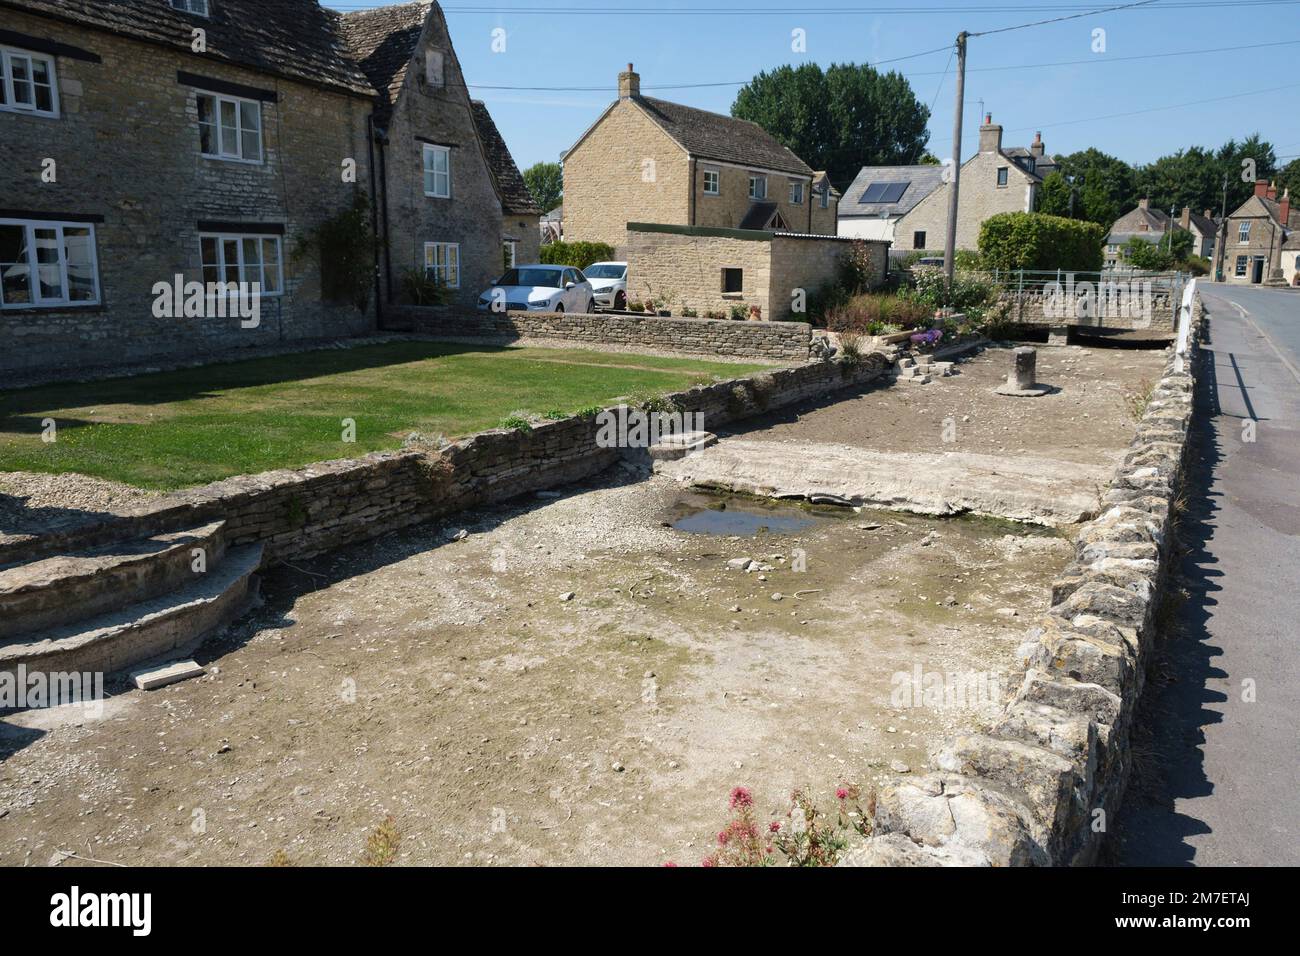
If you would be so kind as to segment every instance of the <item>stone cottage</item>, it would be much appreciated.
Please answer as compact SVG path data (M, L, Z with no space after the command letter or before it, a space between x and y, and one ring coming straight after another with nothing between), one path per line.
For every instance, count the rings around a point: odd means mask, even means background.
M376 174L381 233L386 236L381 267L385 301L402 301L408 277L423 274L444 285L453 304L469 307L500 275L507 256L534 256L540 214L484 105L471 101L443 13L437 4L417 2L347 13L340 20L347 49L368 78L375 93L373 124L377 155Z
M1135 238L1154 245L1164 242L1171 229L1180 228L1176 220L1163 210L1152 207L1148 198L1142 198L1135 208L1126 213L1114 222L1107 237L1104 253L1104 269L1111 270L1126 268L1124 247L1130 240Z
M1038 188L1046 176L1060 168L1055 159L1046 154L1040 133L1029 147L1002 147L1002 126L993 123L991 113L980 128L978 152L962 165L959 186L956 249L977 249L980 229L984 221L994 215L1010 212L1033 212ZM900 217L894 227L894 250L943 250L947 231L950 182L942 182Z
M568 241L603 241L622 251L628 241L627 222L634 221L683 226L834 234L839 196L826 179L755 123L641 95L639 76L630 65L618 78L619 96L564 155L564 231Z
M1300 228L1300 210L1292 208L1288 189L1279 200L1275 186L1266 180L1257 180L1252 197L1228 216L1215 251L1215 275L1221 281L1238 284L1289 284L1290 278L1283 271L1283 249Z
M321 223L350 208L370 179L366 127L374 89L339 44L334 15L311 0L285 0L269 5L252 0L127 0L76 4L57 0L5 0L0 25L0 65L4 72L0 102L0 291L0 373L122 364L185 357L226 355L240 347L360 333L373 327L373 296L366 312L349 302L324 302L318 263L295 249ZM196 296L191 314L161 288L219 281L258 285L257 324L228 308L225 296Z

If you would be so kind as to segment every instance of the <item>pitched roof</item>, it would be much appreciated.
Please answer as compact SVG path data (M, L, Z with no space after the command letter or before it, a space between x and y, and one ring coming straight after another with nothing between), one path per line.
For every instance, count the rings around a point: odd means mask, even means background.
M845 193L839 208L840 217L894 218L905 214L942 185L944 167L939 165L914 165L906 166L863 167ZM897 200L892 202L862 202L863 198L869 186L874 183L908 183L907 188Z
M1213 219L1194 212L1190 212L1190 225L1203 237L1216 235L1218 230L1218 223Z
M757 124L728 116L648 97L638 96L632 98L662 129L694 157L810 177L815 173L806 163Z
M404 83L431 8L429 3L414 2L342 14L341 33L351 56L356 60L376 94L375 121L381 125L386 124Z
M179 50L196 57L205 57L238 65L274 75L363 94L370 93L370 84L346 53L338 29L339 14L321 7L315 0L212 0L209 17L189 15L176 10L165 0L0 0L2 6ZM192 28L201 27L207 32L207 53L192 53Z
M1120 237L1139 235L1164 234L1172 221L1168 214L1157 208L1143 209L1140 205L1122 216L1113 223L1107 239L1113 243ZM1148 228L1142 229L1143 224Z
M782 228L788 228L779 216L777 203L770 201L754 201L736 228L743 229L762 230L768 228L769 224L773 222L774 216L778 218L778 225Z
M482 101L471 100L471 108L476 127L487 158L489 168L494 178L504 211L508 215L542 215L542 210L530 192L486 106Z

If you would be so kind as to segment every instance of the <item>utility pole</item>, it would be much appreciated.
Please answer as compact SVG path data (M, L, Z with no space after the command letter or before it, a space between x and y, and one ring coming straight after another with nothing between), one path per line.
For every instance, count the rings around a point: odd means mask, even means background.
M948 219L945 246L944 268L946 285L951 288L955 271L955 247L959 197L962 144L964 89L968 32L963 31L956 38L958 60L953 143L953 176L949 197Z

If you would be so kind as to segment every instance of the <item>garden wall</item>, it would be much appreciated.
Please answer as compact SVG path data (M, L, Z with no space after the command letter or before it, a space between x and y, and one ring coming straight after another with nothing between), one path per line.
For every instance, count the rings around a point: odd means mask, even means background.
M531 430L496 430L479 433L438 450L414 449L233 478L161 497L124 516L114 516L65 532L19 540L0 546L0 564L23 561L225 519L227 540L231 545L265 542L268 563L311 555L478 506L582 480L612 465L624 452L596 445L597 420L575 416L534 426ZM702 412L705 429L881 378L888 368L884 357L874 354L853 365L827 361L780 369L697 387L668 396L683 412Z
M1091 863L1122 799L1130 768L1130 729L1140 696L1172 556L1171 536L1174 502L1181 492L1187 436L1193 413L1194 364L1179 372L1171 349L1169 365L1152 394L1130 448L1102 502L1106 510L1077 533L1075 561L1053 585L1053 605L1031 630L1019 653L1025 671L1022 684L990 731L956 737L935 756L933 772L916 777L897 778L882 788L876 803L874 835L845 856L844 865L1074 865ZM1193 299L1193 350L1202 312L1199 296Z
M453 341L478 342L486 341L507 342L523 339L540 339L609 346L656 352L673 352L765 360L775 362L807 362L812 328L804 322L759 322L597 314L461 312L447 309L406 307L392 309L398 322L415 332Z
M1041 288L1020 291L1010 290L1003 293L1000 300L1007 308L1006 322L1014 324L1054 327L1096 328L1120 331L1148 330L1165 335L1172 335L1174 331L1175 310L1172 292L1152 292L1149 313L1145 308L1128 310L1118 307L1106 307L1103 314L1061 315L1056 308L1047 308L1048 299Z

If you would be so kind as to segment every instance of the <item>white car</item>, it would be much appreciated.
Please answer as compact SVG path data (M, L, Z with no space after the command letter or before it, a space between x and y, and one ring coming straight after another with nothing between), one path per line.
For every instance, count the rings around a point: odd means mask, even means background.
M582 271L592 285L596 307L623 310L627 309L627 286L628 264L624 262L597 262Z
M479 311L526 311L588 313L594 312L594 295L592 286L580 270L565 265L520 265L509 270L497 280L496 284L479 297L477 307Z

